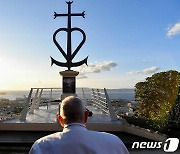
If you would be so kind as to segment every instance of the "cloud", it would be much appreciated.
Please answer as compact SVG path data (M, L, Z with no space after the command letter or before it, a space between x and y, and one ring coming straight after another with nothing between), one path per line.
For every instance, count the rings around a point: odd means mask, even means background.
M77 79L84 79L88 78L84 73L80 73L77 77Z
M167 32L167 36L170 38L175 35L176 35L180 34L180 22L178 23L177 23L173 26L172 26L167 29L168 31Z
M156 66L143 70L144 75L145 74L151 74L156 72L161 68L159 67L154 67Z
M117 63L116 63L112 61L105 61L101 63L97 63L97 62L93 64L89 64L88 67L84 65L80 66L78 70L80 73L78 78L80 79L87 78L86 74L89 73L100 73L106 71L110 71L111 69L112 68L117 66Z
M141 71L135 71L127 72L127 74L132 75L137 75L140 74L138 75L145 74L152 74L156 72L161 68L159 67L153 66L153 67L145 69Z

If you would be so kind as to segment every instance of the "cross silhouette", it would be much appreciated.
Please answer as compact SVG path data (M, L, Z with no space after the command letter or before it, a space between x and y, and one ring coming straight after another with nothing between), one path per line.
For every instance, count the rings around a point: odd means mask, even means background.
M85 63L86 65L87 63L87 59L88 57L81 61L80 62L72 63L72 60L78 52L84 43L86 39L86 36L83 30L79 28L71 28L71 17L76 16L80 16L84 18L85 18L85 11L84 11L81 13L71 13L71 5L73 2L74 1L65 2L68 4L68 13L66 14L56 14L58 13L54 12L54 20L57 17L68 17L68 23L67 28L61 28L59 29L54 33L53 40L55 44L58 48L67 61L66 63L62 63L55 60L51 57L52 63L52 64L54 63L59 66L65 67L69 67L68 68L69 71L71 67L79 66ZM56 34L61 31L66 31L68 33L67 36L67 55L64 51L58 43L57 44L56 38ZM81 41L79 45L72 54L72 47L71 34L73 31L77 31L81 32L83 36L83 40Z

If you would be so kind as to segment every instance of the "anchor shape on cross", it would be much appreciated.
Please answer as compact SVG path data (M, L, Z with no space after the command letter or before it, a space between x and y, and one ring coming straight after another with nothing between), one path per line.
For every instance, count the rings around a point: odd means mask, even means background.
M69 71L71 68L72 67L76 67L84 64L88 65L87 64L88 55L85 59L78 62L72 62L73 59L76 55L85 42L86 38L85 32L81 29L76 27L72 28L71 25L71 17L76 16L80 16L84 18L85 18L85 11L84 11L81 13L71 13L71 4L74 3L70 1L65 3L69 4L68 5L68 13L66 14L56 14L58 13L54 12L54 20L57 17L68 17L68 24L67 28L60 28L55 31L53 35L53 41L66 60L66 63L60 62L56 60L51 57L51 67L54 64L61 67L67 67ZM71 33L75 31L79 31L82 35L83 36L82 40L72 54L71 36ZM67 55L57 41L56 39L56 35L60 32L63 32L61 31L67 32Z

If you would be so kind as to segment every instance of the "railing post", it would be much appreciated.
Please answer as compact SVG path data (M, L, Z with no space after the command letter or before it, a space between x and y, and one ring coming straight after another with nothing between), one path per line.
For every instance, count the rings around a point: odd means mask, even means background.
M87 101L85 95L84 88L82 88L82 93L83 97L82 95L83 98L82 98L85 105L87 105Z
M33 90L33 89L32 87L30 91L27 99L23 109L21 112L20 119L19 117L20 121L26 121L27 112L28 112L29 105L31 101L32 94Z
M93 99L92 100L93 104L96 104L96 100L95 99L96 97L94 89L92 88Z
M49 101L52 101L52 87L50 93Z
M52 88L51 88L49 100L51 103L52 99ZM49 108L49 104L52 104L48 102L47 103L47 111Z
M105 87L104 90L105 94L108 107L111 119L111 121L115 121L118 120L113 110L113 108L110 100L106 89Z
M93 103L96 107L97 106L96 99L97 101L97 96L95 91L96 90L92 89L93 97Z
M83 95L83 99L86 100L85 95L84 89L82 88Z
M101 95L99 89L97 89L98 101L98 105L101 109L101 103L102 105L101 100Z
M39 92L39 88L38 87L35 95L35 96L33 100L30 108L29 113L32 114L34 113L34 109L36 105L38 93Z
M37 100L35 108L38 109L39 109L40 102L43 90L43 87L40 92L39 96Z

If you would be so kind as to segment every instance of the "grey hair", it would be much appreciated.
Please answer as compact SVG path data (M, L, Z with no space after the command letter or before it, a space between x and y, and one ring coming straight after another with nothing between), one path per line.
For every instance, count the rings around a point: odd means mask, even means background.
M65 124L67 124L75 122L81 122L79 123L83 122L84 119L85 107L82 101L78 97L70 96L68 97L66 97L62 102L60 108L60 114L64 120Z

